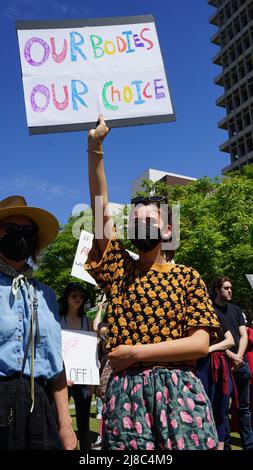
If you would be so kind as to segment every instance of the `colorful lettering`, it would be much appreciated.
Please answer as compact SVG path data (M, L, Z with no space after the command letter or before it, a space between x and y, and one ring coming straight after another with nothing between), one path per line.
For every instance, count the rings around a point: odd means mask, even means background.
M48 58L50 53L50 49L47 43L42 39L37 37L32 38L26 42L25 46L24 51L25 58L28 63L33 66L40 66L44 64ZM36 43L37 43L41 45L44 50L44 54L42 59L38 61L33 60L31 56L31 50L32 46Z
M116 52L116 48L113 42L111 41L106 41L104 46L105 52L109 55L114 54ZM109 49L109 44L112 48L113 49Z
M135 44L136 47L144 47L144 43L142 42L141 41L138 34L134 34L133 37Z
M145 28L141 31L140 36L142 40L147 42L149 45L149 47L147 47L147 50L152 49L154 46L153 42L145 37L143 35L144 32L147 31L152 31L148 28Z
M126 42L125 41L122 37L118 36L117 35L116 40L119 53L120 52L124 52L126 50L127 46Z
M81 95L85 95L88 91L88 88L86 84L80 80L73 80L71 81L72 97L72 102L74 111L76 111L78 110L78 106L77 102L81 103L82 106L88 107L88 106L81 96ZM81 85L82 89L83 90L79 91L77 89L77 84Z
M60 103L61 102L58 102L56 98L55 85L53 84L52 83L51 88L52 88L53 100L55 107L59 110L63 110L67 108L69 104L69 99L68 88L67 86L63 86L64 93L65 97L64 101Z
M145 100L142 99L141 90L141 84L144 83L140 80L134 80L136 81L132 81L131 84L136 86L137 96L138 99L133 102L136 104L136 105L145 103Z
M136 50L131 48L130 37L132 35L132 31L124 31L126 32L122 32L122 34L126 35L127 41L128 50L126 50L126 53L136 52L134 51Z
M52 38L54 37L50 38L51 47L53 60L57 63L59 63L63 62L66 57L67 51L67 43L66 39L64 39L64 43L62 52L57 54L56 52L55 39L56 38Z
M107 89L111 86L112 86L113 81L109 81L104 84L102 92L102 97L103 103L106 109L111 110L117 110L118 108L118 106L113 106L108 102L107 97Z
M103 56L104 55L104 51L102 47L99 46L103 43L103 39L99 36L95 35L91 35L90 38L93 50L94 56L95 58L99 58ZM99 53L100 50L100 55Z
M124 86L123 92L123 96L124 100L126 103L130 103L131 102L133 98L133 94L132 89L128 86Z
M84 43L84 39L82 35L80 33L73 31L74 32L70 32L70 40L71 56L71 60L74 62L78 61L77 60L77 52L82 56L84 60L88 60L87 59L84 53L80 47L78 46L82 46ZM75 42L77 41L77 38L79 38L79 42Z
M30 99L33 111L38 112L44 112L47 108L49 104L50 100L50 93L49 89L45 86L41 84L39 84L33 88ZM43 94L46 99L44 106L38 106L35 101L35 95L38 93Z
M151 86L150 82L148 82L145 86L143 90L143 94L145 98L151 98L154 96L152 95L148 95L147 92L147 88Z
M155 89L156 99L160 99L165 97L165 93L163 92L162 92L157 91L163 89L164 91L164 85L157 85L158 82L162 82L162 79L155 79L154 82Z
M114 102L114 96L117 95L118 99L119 102L121 100L120 91L114 88L114 86L112 86L111 90L112 98L112 102Z

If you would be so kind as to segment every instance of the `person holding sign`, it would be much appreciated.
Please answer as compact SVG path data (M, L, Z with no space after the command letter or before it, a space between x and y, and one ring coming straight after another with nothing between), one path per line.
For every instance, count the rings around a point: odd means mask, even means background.
M88 299L87 293L81 284L75 282L67 285L60 300L60 312L62 329L78 330L85 331L90 331L93 327L85 315L84 306ZM74 384L74 383L68 380L68 387L69 399L72 395L75 403L77 429L81 452L82 451L86 451L91 449L91 440L89 430L90 411L92 394L87 385Z
M199 274L192 268L168 262L163 254L163 242L171 238L171 226L162 206L166 198L157 196L134 199L129 222L130 239L139 251L139 260L133 260L125 249L114 230L112 218L108 214L108 201L107 186L104 168L102 143L109 130L100 114L97 128L89 131L88 146L91 207L103 215L102 230L95 218L96 231L93 246L85 266L107 296L108 303L106 321L108 325L107 349L113 372L108 382L103 413L103 449L153 450L164 449L207 450L217 448L218 440L210 403L202 384L195 374L194 361L208 354L210 334L218 329L219 323L204 283Z
M57 235L59 228L58 222L53 215L42 209L28 206L24 198L20 196L12 196L0 201L0 393L0 448L7 450L24 450L39 449L45 450L76 449L76 437L72 428L68 407L66 380L61 351L61 331L55 294L49 287L33 278L33 270L26 260L32 259L34 263L39 252L53 241Z

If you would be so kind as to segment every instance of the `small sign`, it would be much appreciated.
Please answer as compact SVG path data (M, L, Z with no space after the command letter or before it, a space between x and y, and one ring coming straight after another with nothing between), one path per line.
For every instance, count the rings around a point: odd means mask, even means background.
M63 359L65 367L67 379L76 384L99 385L99 365L97 351L97 334L92 332L84 332L72 330L66 330L62 329L62 349Z
M78 245L74 261L72 268L71 275L77 278L94 285L97 285L93 277L84 269L84 265L88 257L88 254L92 246L94 235L86 231L81 231Z

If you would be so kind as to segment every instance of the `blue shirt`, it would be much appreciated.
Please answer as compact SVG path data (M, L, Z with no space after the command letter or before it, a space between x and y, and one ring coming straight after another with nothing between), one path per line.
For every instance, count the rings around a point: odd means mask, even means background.
M20 372L22 368L25 348L28 340L31 318L31 301L28 296L28 291L26 286L21 286L18 291L15 297L12 291L12 284L13 278L0 272L0 376L9 376L16 372ZM46 379L50 379L57 375L63 370L63 366L61 342L61 328L58 316L58 307L55 295L52 289L37 280L36 284L38 303L38 313L40 340L36 343L35 364L35 377L42 377ZM30 377L31 373L31 349L30 347L25 369L24 374ZM29 280L29 289L32 300L33 298L33 281Z

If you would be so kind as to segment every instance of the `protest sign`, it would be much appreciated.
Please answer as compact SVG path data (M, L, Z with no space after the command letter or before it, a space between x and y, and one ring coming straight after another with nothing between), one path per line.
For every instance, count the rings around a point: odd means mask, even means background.
M94 235L88 232L83 230L81 231L78 245L75 257L72 268L71 275L77 278L94 285L97 285L94 279L84 268L84 264L87 262L88 254L92 246ZM126 250L130 255L133 259L137 260L139 259L139 255L128 250Z
M72 330L62 330L62 349L63 359L65 367L67 379L77 384L99 385L99 366L97 352L97 334L92 332L84 332Z
M97 285L93 277L84 269L84 265L87 259L89 252L91 248L94 235L88 232L83 230L81 231L78 245L74 261L72 268L71 275L91 284Z
M16 21L28 127L31 134L88 129L94 127L99 113L103 114L109 127L165 122L175 120L175 116L154 20L152 15L147 16L59 21Z

